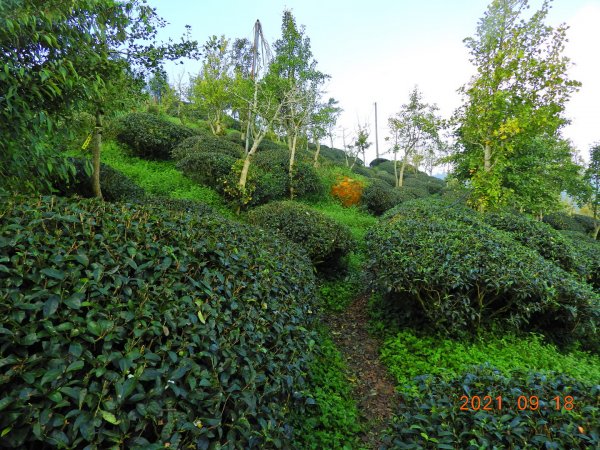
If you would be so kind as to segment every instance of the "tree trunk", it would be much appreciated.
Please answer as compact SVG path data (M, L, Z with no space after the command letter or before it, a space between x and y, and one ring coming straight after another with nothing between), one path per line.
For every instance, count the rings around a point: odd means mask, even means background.
M491 171L491 148L489 143L486 143L484 147L484 170L486 173Z
M295 153L297 141L297 136L298 132L296 129L293 133L292 138L288 139L290 150L289 176L290 182L290 200L294 200L294 178L293 173L295 158Z
M100 111L96 111L96 122L93 139L92 148L92 162L93 166L92 181L92 189L94 196L100 199L103 198L101 190L100 179L100 159L102 139L102 115Z
M600 230L600 223L596 222L593 232L592 237L596 240L598 239L598 235Z
M399 181L397 165L397 152L394 152L394 171L395 183L395 187L398 188L400 186Z
M314 166L315 168L318 167L318 159L320 152L320 142L318 139L315 144L316 145L316 149L314 161Z
M403 185L403 180L405 168L407 163L406 159L405 157L402 161L402 162L398 179L398 187L402 187Z

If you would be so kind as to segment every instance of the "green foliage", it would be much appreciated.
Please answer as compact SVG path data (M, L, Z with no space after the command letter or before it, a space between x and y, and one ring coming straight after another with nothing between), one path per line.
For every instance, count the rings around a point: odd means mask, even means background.
M363 288L360 277L355 276L348 276L340 280L321 280L318 287L319 297L321 303L325 310L329 311L340 312L344 311L353 301Z
M280 201L267 204L251 210L248 214L248 219L251 223L270 230L276 231L304 248L317 268L322 271L334 273L346 264L345 256L353 249L355 243L348 227L302 204L291 201Z
M54 151L48 144L57 133L74 130L68 120L77 111L90 109L93 114L98 110L118 109L140 94L140 77L133 74L132 67L155 70L163 58L176 59L182 56L193 56L197 44L185 38L178 43L157 44L155 38L157 31L165 25L154 9L143 2L128 0L117 2L110 0L84 0L76 2L45 2L43 11L38 0L9 0L0 2L0 52L3 56L3 69L0 75L0 127L0 178L7 176L17 185L41 188L50 175L66 176L67 172L62 165L53 163Z
M322 330L320 337L320 344L316 351L316 356L309 366L307 395L313 399L314 404L303 416L296 419L298 428L293 448L312 449L316 450L330 449L350 450L360 448L357 436L361 429L359 422L359 413L352 395L352 391L345 375L346 369L343 358L328 335Z
M346 158L345 153L343 150L327 147L329 146L321 145L320 155L321 157L331 162L341 166L346 166Z
M564 230L575 231L585 233L589 231L580 220L576 219L578 215L574 214L573 215L562 212L555 212L544 216L543 221L551 226L557 230Z
M510 234L488 226L475 211L429 199L404 203L387 213L382 221L371 230L366 238L368 257L367 270L375 289L387 296L387 302L390 312L408 322L423 322L448 334L475 333L492 323L518 330L536 330L563 342L581 339L590 347L597 346L598 326L600 322L600 299L590 286L516 241Z
M195 217L199 217L207 215L213 215L217 214L213 208L206 204L198 201L193 200L162 197L147 197L143 200L145 205L149 205L158 206L170 210L179 214L182 213L188 213Z
M391 160L384 158L376 158L369 163L369 167L373 168L385 162L389 162Z
M364 189L361 199L362 203L370 213L378 216L397 205L405 199L401 192L404 188L396 188L390 187L388 183L379 179L372 179Z
M374 171L373 177L385 181L391 187L395 187L396 185L396 181L394 176L385 171L380 171L376 169Z
M515 214L508 212L496 212L483 215L484 221L495 228L509 232L515 240L519 242L523 245L536 251L544 258L554 262L565 270L577 274L588 275L578 260L570 241L548 225L521 214Z
M295 246L254 229L211 215L198 215L150 206L117 205L94 200L70 201L52 196L36 199L16 198L5 204L0 219L0 276L1 282L0 343L3 358L0 373L3 388L0 444L3 448L82 447L192 447L252 448L283 447L291 436L288 408L303 408L304 375L307 370L314 333L308 331L314 316L315 283L310 262Z
M257 191L280 192L282 187L284 188L284 196L290 192L289 162L289 152L286 150L267 150L259 151L254 157L253 164L263 171L271 175L261 181L261 177L256 177ZM322 185L315 169L312 164L311 155L307 152L297 151L294 169L293 183L295 196L298 198L314 195L318 195L322 193ZM261 184L267 184L267 187L262 187ZM273 199L279 198L277 197L270 197Z
M563 231L560 233L568 239L575 254L575 258L578 263L583 269L582 271L585 276L587 281L597 289L600 289L600 243L589 236L576 232Z
M331 202L322 202L310 205L311 208L316 210L336 221L349 227L353 237L360 247L364 242L365 234L368 228L374 225L378 221L373 216L356 207L344 207L338 203L329 201Z
M508 378L487 365L450 381L444 381L434 377L421 377L417 379L417 394L407 398L399 406L398 411L385 442L390 449L430 449L477 448L523 448L590 449L599 447L600 401L600 386L587 384L565 376L557 375L554 379L537 373ZM460 409L465 401L463 395L469 400L478 395L484 407L484 396L490 396L492 400L488 410ZM573 397L573 410L569 411L564 407L567 396ZM522 410L517 409L520 396L525 397L526 403L521 399ZM537 396L537 409L530 408L536 403L529 400ZM500 410L496 399L499 395L503 399ZM560 408L556 408L556 397L559 397Z
M120 201L140 201L145 199L145 191L123 173L105 164L101 163L100 168L100 181L104 199L111 202ZM53 186L58 195L65 196L77 195L87 198L91 198L95 196L92 190L91 173L91 161L81 158L68 158L75 169L76 173L65 182L57 181Z
M218 191L222 192L224 188L223 184L223 180L230 172L236 161L236 159L226 154L209 152L198 152L179 160L176 167L184 173L190 179L200 184L214 188Z
M600 380L600 357L574 350L569 353L561 353L554 345L545 343L539 335L531 334L517 337L513 334L503 334L501 338L491 332L473 341L460 341L448 339L441 336L418 335L408 330L402 330L395 336L386 339L381 350L381 358L397 381L404 389L410 390L412 379L417 376L432 375L448 380L461 376L475 365L489 363L507 376L516 371L533 371L547 373L556 372L575 378L580 381L592 384Z
M103 159L107 164L124 173L148 193L157 196L198 201L212 206L223 215L232 216L231 212L225 205L219 194L210 188L199 185L188 178L175 168L173 163L164 161L150 161L125 155L121 148L116 143L110 142L103 146Z
M199 153L221 153L232 157L239 160L243 155L243 149L240 143L235 143L227 139L210 135L206 133L201 133L198 135L192 136L184 140L175 147L172 152L172 157L176 160L180 160L192 155Z
M175 124L156 115L148 113L138 113L129 114L121 119L119 129L117 136L118 141L128 146L132 151L135 156L153 159L171 159L171 150L185 139L190 137L196 133L189 128Z

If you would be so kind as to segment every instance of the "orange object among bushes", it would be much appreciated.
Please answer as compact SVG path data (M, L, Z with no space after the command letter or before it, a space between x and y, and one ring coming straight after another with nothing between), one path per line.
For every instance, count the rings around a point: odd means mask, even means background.
M340 179L337 184L334 185L331 190L331 196L340 200L343 206L347 207L359 204L364 186L364 183L346 176Z

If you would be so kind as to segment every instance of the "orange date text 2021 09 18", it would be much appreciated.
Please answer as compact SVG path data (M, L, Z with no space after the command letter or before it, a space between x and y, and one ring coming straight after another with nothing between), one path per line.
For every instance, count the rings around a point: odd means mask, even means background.
M558 410L562 409L570 411L575 407L574 398L571 396L560 397L562 396L556 396L546 403L542 401L536 396L519 396L516 400L516 405L510 405L500 396L495 397L488 395L482 397L477 395L472 396L462 395L460 398L460 411L500 411L504 408L512 409L515 408L520 411L535 411L542 407Z

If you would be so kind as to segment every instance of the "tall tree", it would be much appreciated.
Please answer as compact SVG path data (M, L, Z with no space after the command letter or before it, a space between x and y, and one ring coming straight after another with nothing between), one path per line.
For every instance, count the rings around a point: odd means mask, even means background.
M388 124L394 140L394 167L397 188L403 186L403 182L405 169L410 160L421 160L434 154L442 145L439 133L442 122L441 118L437 115L437 106L422 102L422 94L416 86L409 94L409 102L403 105L398 113L388 119ZM397 166L399 153L401 161L399 171Z
M338 101L333 98L329 98L327 102L317 102L315 105L310 117L309 128L309 133L312 140L316 147L314 159L314 166L317 167L320 150L320 140L329 135L331 142L333 139L333 130L342 110L338 105ZM331 143L331 147L333 147L333 143Z
M123 79L123 74L131 71L131 67L156 69L164 58L175 59L193 53L198 45L186 38L180 43L156 44L156 33L165 23L144 0L83 0L75 2L46 1L41 8L39 0L5 0L0 3L0 52L3 62L3 69L0 73L0 163L0 173L21 186L24 179L36 190L45 184L53 168L48 159L52 152L46 145L51 134L56 132L55 125L66 117L75 109L89 109L97 118L101 117L106 99ZM99 160L99 154L94 153L94 158ZM94 170L94 180L99 178Z
M464 104L457 112L455 117L459 124L457 133L462 149L454 155L456 174L459 179L468 180L473 188L473 202L480 210L504 204L521 195L515 185L509 187L506 179L508 166L515 167L518 156L527 152L528 143L534 143L538 138L558 142L560 129L566 122L563 113L565 104L580 84L568 78L569 59L563 55L567 28L564 24L554 29L544 23L550 7L550 1L544 1L541 9L524 20L521 15L528 7L528 0L493 0L478 25L476 37L464 39L477 72L468 85L463 87ZM536 166L546 164L543 152L538 152L536 161L528 160L527 164Z
M298 27L291 11L285 9L282 20L282 37L274 43L275 58L271 66L271 71L277 82L280 93L280 98L286 100L286 105L281 112L280 123L285 132L290 156L289 170L290 182L290 198L294 198L294 173L295 155L301 131L306 128L310 120L311 112L322 94L321 87L328 77L316 69L317 62L313 58L310 43L310 39L306 36L304 27Z
M362 159L365 166L367 165L366 160L366 150L373 144L369 140L370 133L368 128L366 124L361 126L360 122L357 126L356 136L354 142L352 146L356 150L357 154L362 154Z
M226 111L231 106L232 88L233 80L231 74L232 64L228 47L230 42L223 36L217 39L217 36L211 36L203 47L204 53L204 59L200 73L193 83L193 100L201 104L207 112L209 125L214 135L220 135L224 133L225 127L223 122Z

